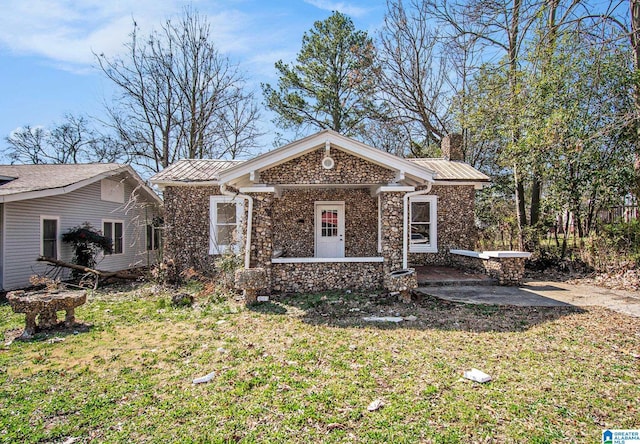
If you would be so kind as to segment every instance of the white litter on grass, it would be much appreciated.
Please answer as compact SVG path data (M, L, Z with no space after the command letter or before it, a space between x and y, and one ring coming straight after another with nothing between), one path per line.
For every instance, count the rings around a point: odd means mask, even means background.
M257 302L268 302L269 300L269 296L265 296L267 295L263 296L257 296Z
M398 323L403 321L404 320L402 317L388 316L381 317L379 316L374 316L370 317L365 317L362 319L368 322L391 322Z
M467 379L477 382L481 383L485 383L491 381L491 377L487 374L477 369L473 368L469 371L465 371L463 376Z
M222 319L219 320L215 322L217 323L215 324L220 325L226 323L226 320Z
M373 401L368 405L367 410L371 412L374 411L378 410L384 406L385 405L384 401L380 399L377 399Z
M206 383L213 379L215 375L215 372L212 372L202 377L197 378L193 380L193 384L197 384Z

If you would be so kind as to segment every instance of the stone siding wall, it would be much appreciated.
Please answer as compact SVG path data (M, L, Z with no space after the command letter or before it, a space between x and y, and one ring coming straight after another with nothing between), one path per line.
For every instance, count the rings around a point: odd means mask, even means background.
M315 245L315 209L314 202L319 201L345 201L345 257L368 257L377 256L377 198L371 197L368 189L302 189L300 190L286 190L281 197L274 199L272 211L273 225L278 228L273 232L273 244L275 248L284 248L284 257L313 257Z
M458 268L478 271L484 273L497 280L500 285L510 286L521 284L524 276L526 258L511 257L491 258L487 259L458 255L452 255L452 264Z
M525 258L492 258L483 261L487 274L493 278L498 280L500 285L508 285L515 286L520 284L524 275L525 265Z
M295 293L306 292L315 292L340 289L367 290L374 290L382 287L382 263L310 263L280 264L274 263L272 267L272 290L278 292L291 292Z
M409 253L408 260L411 265L453 265L452 255L448 253L450 249L460 249L473 250L477 242L477 231L475 224L474 208L475 204L475 191L473 185L434 185L429 195L438 195L438 220L437 230L438 234L438 253Z
M264 269L268 283L271 279L271 260L273 248L273 230L272 207L274 199L273 195L268 193L254 193L249 195L254 199L252 226L251 253L251 267L260 267ZM245 221L248 220L245 213Z
M209 255L209 246L210 226L209 222L210 210L210 195L220 195L219 187L182 187L168 186L164 192L165 215L164 244L164 259L174 261L177 271L181 272L189 268L193 268L200 272L207 274L212 273L214 269L215 256Z
M381 193L382 219L382 254L384 258L384 271L385 275L402 267L403 241L403 193L390 193Z
M453 254L451 256L450 266L464 270L476 271L482 273L486 273L486 268L484 265L485 260L480 258L473 257Z
M323 168L321 164L325 151L323 147L295 159L273 167L260 173L260 178L263 183L273 184L366 184L387 183L394 179L395 173L391 170L371 163L337 149L333 149L329 152L335 163L334 168L329 170Z

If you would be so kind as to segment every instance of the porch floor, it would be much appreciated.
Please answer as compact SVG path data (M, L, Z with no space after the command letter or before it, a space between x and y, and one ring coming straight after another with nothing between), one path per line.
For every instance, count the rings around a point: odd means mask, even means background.
M418 285L422 287L427 286L467 285L495 285L497 281L482 273L471 270L467 271L451 267L437 266L415 266L417 275Z

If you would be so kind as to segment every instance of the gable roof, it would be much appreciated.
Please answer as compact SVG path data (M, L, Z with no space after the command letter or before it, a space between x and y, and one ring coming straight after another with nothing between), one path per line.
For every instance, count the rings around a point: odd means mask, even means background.
M434 180L435 172L421 165L409 162L405 159L380 150L340 134L332 130L325 129L307 137L293 142L222 171L219 175L219 182L233 184L250 174L281 164L324 146L341 150L370 162L401 173L411 177L418 182L426 183Z
M324 130L256 157L250 160L182 159L150 178L150 182L161 187L175 185L218 185L222 183L230 183L234 185L241 181L248 181L249 176L306 154L329 144L330 149L338 149L391 170L402 172L398 176L410 176L411 180L417 183L436 182L469 182L481 187L483 183L489 182L490 178L466 163L435 158L401 158L339 134L331 130Z
M94 163L92 164L49 164L27 165L0 165L0 177L2 181L0 185L0 202L9 202L65 194L105 178L123 174L135 182L150 197L158 203L162 202L158 195L150 189L133 169L128 165L113 163Z

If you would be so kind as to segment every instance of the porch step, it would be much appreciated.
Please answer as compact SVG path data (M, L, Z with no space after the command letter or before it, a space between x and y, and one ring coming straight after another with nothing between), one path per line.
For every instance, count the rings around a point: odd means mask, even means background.
M494 279L488 277L487 279L469 279L455 280L451 279L439 280L424 280L418 279L418 287L430 287L453 286L491 286L498 285L498 281Z
M493 285L497 285L497 280L480 273L470 272L450 267L434 266L416 266L418 284L420 287L441 286L469 286L484 285L488 286Z

